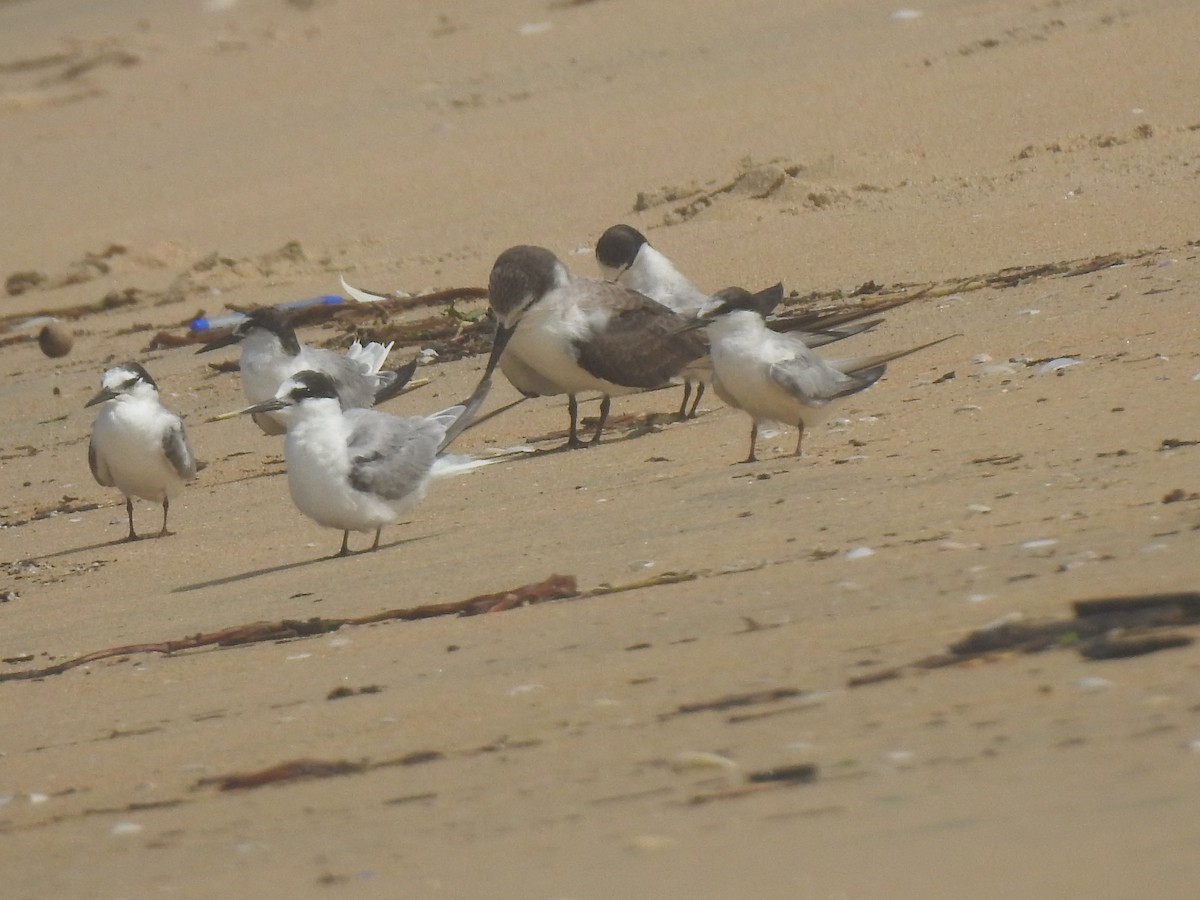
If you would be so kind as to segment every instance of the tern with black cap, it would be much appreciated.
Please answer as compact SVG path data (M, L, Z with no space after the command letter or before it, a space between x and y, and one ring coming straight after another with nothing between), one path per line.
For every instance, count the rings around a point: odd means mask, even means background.
M695 319L713 304L713 297L697 288L674 264L667 256L652 246L641 232L629 225L617 224L605 230L595 247L595 255L603 277L643 294L671 308L686 318ZM754 295L758 309L774 330L789 330L811 347L818 347L868 331L880 323L882 319L852 322L843 312L829 318L827 328L825 318L821 314L806 315L794 326L789 318L773 325L768 317L783 299L783 284L777 284ZM706 384L712 377L711 361L706 355L686 369L685 391L678 417L694 418ZM689 413L687 405L693 381L696 385L695 398ZM870 313L865 312L853 317L860 318Z
M746 412L752 419L749 454L745 462L756 461L755 448L760 421L775 421L799 428L795 454L800 455L805 429L828 417L836 401L869 388L884 374L888 362L948 340L953 335L900 351L842 359L823 359L798 337L769 330L751 295L739 288L728 288L714 295L715 305L701 316L692 327L706 327L710 341L714 372L713 388L728 405Z
M331 378L342 408L367 408L396 396L403 391L415 371L416 359L398 370L383 370L382 366L393 345L373 342L363 346L356 340L344 355L326 349L311 347L301 342L288 318L276 308L266 307L253 310L226 335L207 343L196 352L203 353L234 344L241 345L240 366L243 390L251 404L272 400L281 384L291 376L305 370L323 372ZM287 427L279 414L263 412L255 415L254 420L265 433L274 435L283 434Z
M488 384L482 384L467 402L424 416L394 416L380 410L357 408L342 409L334 380L325 372L301 371L283 381L273 398L225 416L271 413L283 416L287 429L284 445L289 491L297 509L320 525L344 531L339 556L348 555L349 531L376 532L371 550L378 549L382 527L394 523L424 497L437 458L470 421L487 394Z

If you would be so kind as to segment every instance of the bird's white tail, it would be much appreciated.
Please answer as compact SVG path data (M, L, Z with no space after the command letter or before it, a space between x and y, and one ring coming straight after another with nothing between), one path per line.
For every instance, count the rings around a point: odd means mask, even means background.
M364 346L357 339L347 350L345 355L349 359L356 362L362 367L364 374L371 375L377 374L381 369L394 345L394 341L384 345L377 342L370 342Z

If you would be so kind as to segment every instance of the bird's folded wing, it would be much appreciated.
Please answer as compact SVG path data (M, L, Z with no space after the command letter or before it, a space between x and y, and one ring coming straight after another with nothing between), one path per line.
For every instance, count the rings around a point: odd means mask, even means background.
M175 470L183 480L188 480L195 476L197 470L195 456L189 442L182 422L176 419L164 433L162 440L162 447L165 455Z
M626 387L653 388L664 386L689 363L708 352L707 342L695 331L684 331L689 321L660 304L629 291L623 291L624 296L619 304L611 309L611 315L604 327L593 332L584 339L576 342L579 365L591 375Z
M420 417L400 418L369 410L347 410L345 414L356 421L347 442L351 462L349 482L357 490L374 494L386 499L400 499L416 488L427 475L445 430L437 421Z
M114 482L108 467L104 461L98 454L95 445L94 438L89 441L88 456L89 466L96 481L103 486L113 486Z
M822 406L836 398L857 392L868 386L869 382L842 373L825 364L813 354L805 353L769 365L768 374L772 381L798 401L806 405L815 407Z

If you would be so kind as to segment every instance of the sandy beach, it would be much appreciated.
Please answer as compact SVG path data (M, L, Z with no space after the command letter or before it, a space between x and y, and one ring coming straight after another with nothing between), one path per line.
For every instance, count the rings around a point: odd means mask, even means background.
M6 222L0 271L0 803L5 898L285 897L642 898L1193 897L1199 872L1200 710L1196 544L1200 520L1200 225L1200 145L1194 5L1180 0L950 0L909 8L874 2L552 0L398 5L375 0L214 0L165 6L143 0L0 1L0 187ZM440 479L376 552L334 558L341 535L303 517L288 498L282 440L216 416L244 405L233 349L197 356L187 323L199 315L341 293L340 278L365 289L435 295L428 303L333 310L300 326L304 341L341 350L354 339L396 340L391 365L435 347L423 387L386 403L393 414L427 414L466 398L481 376L490 329L481 292L497 254L516 243L547 246L578 275L595 276L594 241L615 222L632 224L705 290L783 282L789 308L851 308L907 299L845 352L868 355L960 335L903 360L807 436L799 459L791 428L760 440L758 463L744 464L750 419L707 394L694 421L674 421L675 390L622 397L599 447L559 453L567 422L564 398L533 399L466 432L453 450L495 463ZM142 363L184 421L204 469L170 507L171 536L127 543L124 498L92 480L86 455L101 372L128 359ZM75 339L67 356L45 356L29 319L57 315ZM978 631L1026 638L973 650L959 642ZM161 510L138 500L137 530L156 534ZM1098 620L1078 601L1135 598ZM520 396L499 378L488 411Z

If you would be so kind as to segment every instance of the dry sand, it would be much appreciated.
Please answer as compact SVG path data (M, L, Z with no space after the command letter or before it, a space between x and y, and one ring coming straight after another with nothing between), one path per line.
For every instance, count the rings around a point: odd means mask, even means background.
M1195 4L1178 0L963 0L925 4L913 18L877 1L404 3L338 0L187 3L0 2L0 186L6 224L0 274L42 273L36 288L0 299L0 325L118 295L133 304L76 319L74 352L52 361L18 331L3 335L0 675L118 645L169 640L260 620L350 617L514 588L557 573L575 576L583 597L484 616L358 626L306 639L108 659L39 680L0 682L0 868L4 897L906 898L1193 897L1200 868L1200 650L1190 646L1120 661L1087 661L1070 646L929 670L908 667L999 616L1067 617L1072 600L1196 587L1200 252ZM637 225L704 287L784 281L796 293L937 284L852 349L874 353L961 331L962 337L900 362L791 459L792 432L764 442L757 465L741 466L749 422L713 399L695 422L613 431L598 449L520 459L443 480L377 553L330 560L340 537L302 518L287 500L279 445L244 422L205 422L242 402L237 380L184 349L145 349L202 308L280 302L337 290L337 278L390 290L482 285L497 253L516 242L545 244L586 275L596 235L618 220ZM122 501L90 480L84 453L93 412L82 408L106 365L132 357L150 368L208 466L171 509L176 537L125 544ZM469 431L459 449L479 455L562 429L565 404L545 399ZM423 370L434 382L388 408L430 412L466 395L482 368L476 355ZM344 774L224 792L209 780L303 759L348 764ZM663 412L678 402L673 392L618 400L617 413ZM811 764L816 780L753 782L751 775ZM304 329L303 338L344 347L350 335L334 324ZM594 595L671 572L689 580ZM972 276L1067 262L990 284ZM895 667L900 677L855 688L853 678ZM153 532L158 510L140 502L138 527ZM680 712L737 695L745 705ZM1055 374L1041 365L1060 356L1078 361Z

